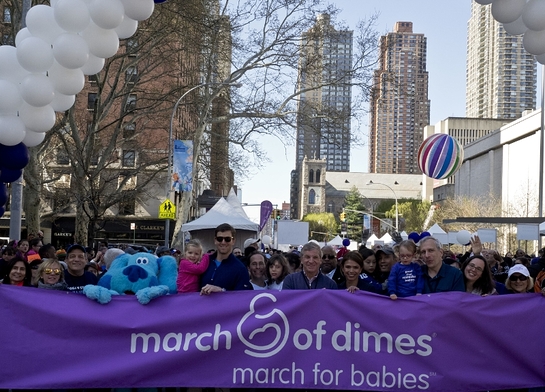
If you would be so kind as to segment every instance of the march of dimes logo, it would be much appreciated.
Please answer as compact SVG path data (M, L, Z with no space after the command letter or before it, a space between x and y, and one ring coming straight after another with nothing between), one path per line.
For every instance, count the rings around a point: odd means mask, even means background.
M261 314L259 309L265 309L271 306L266 306L277 302L276 297L269 293L264 293L256 296L251 301L248 312L243 316L237 326L237 334L241 342L247 347L244 351L246 354L258 358L267 358L276 354L282 350L288 341L289 333L289 323L285 313L281 310L275 307L267 313ZM261 326L255 328L256 324Z

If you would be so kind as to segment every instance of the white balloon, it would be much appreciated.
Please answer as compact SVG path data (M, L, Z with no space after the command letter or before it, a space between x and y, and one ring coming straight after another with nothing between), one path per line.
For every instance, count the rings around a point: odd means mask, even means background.
M524 9L522 16L523 21L527 28L533 30L539 31L540 30L545 30L545 1L541 0L529 0Z
M55 124L56 118L55 112L51 106L49 105L41 107L34 107L27 104L24 102L19 111L19 116L27 129L34 132L46 132L52 128Z
M268 235L264 235L262 238L262 243L265 245L270 245L272 241L272 238Z
M94 0L89 6L89 11L91 18L95 24L104 29L115 29L122 23L124 16L124 7L120 0Z
M142 21L148 19L152 15L154 8L154 0L121 0L125 10L125 15L132 19L138 21Z
M68 69L55 62L47 74L51 79L55 90L65 95L74 95L78 93L83 89L85 82L85 78L81 69Z
M545 30L537 31L532 30L528 30L524 33L523 40L523 45L526 51L534 55L540 55L545 53Z
M22 104L22 99L17 85L7 80L0 80L0 114L7 114L16 115L17 111Z
M57 36L65 32L57 23L54 17L54 12L52 7L44 5L36 5L28 11L26 19L27 26L32 35L41 38L51 45Z
M54 59L51 45L40 38L32 36L22 41L17 48L17 58L21 66L28 71L34 73L45 72L52 66Z
M7 146L13 146L18 144L22 142L25 136L25 127L23 123L20 118L14 115L9 115L5 116L0 116L0 143Z
M80 68L85 65L89 58L89 47L86 41L79 35L71 33L64 33L57 37L53 44L53 53L55 60L65 68L72 69Z
M526 4L526 0L495 0L492 4L491 11L493 16L498 22L503 23L510 23L515 21L522 15L524 8Z
M504 28L507 33L511 35L521 35L525 33L528 29L528 28L524 23L521 16L515 21L510 23L504 24L503 25Z
M494 0L475 0L475 2L479 4L484 5L492 4Z
M100 72L103 68L105 63L105 59L100 57L95 56L91 54L90 53L88 61L86 63L81 69L85 76L86 75L94 75Z
M119 48L119 39L115 31L116 30L108 30L101 28L92 22L90 22L89 26L81 33L82 37L86 40L89 46L90 53L98 57L105 58L109 58L116 54Z
M471 234L469 231L465 230L460 230L456 235L457 242L463 245L470 243L471 238Z
M545 53L540 55L535 56L536 60L541 64L545 64Z
M119 39L126 39L134 35L138 27L138 22L126 16L125 16L122 23L115 29L116 33L117 34Z
M54 12L54 17L58 25L63 29L67 31L76 33L84 30L88 26L90 19L89 11L86 4L83 0L57 0L53 6Z
M32 106L41 107L50 104L54 97L54 89L50 79L46 76L42 74L30 74L21 81L20 88L21 96L25 102Z
M54 94L54 98L52 102L51 101L51 106L55 112L63 112L68 110L74 105L75 101L75 95L65 95L55 91Z
M0 79L8 80L14 83L18 83L25 77L30 73L22 67L19 63L17 59L17 49L12 46L4 45L0 47Z
M26 38L32 36L31 32L26 27L22 29L16 34L15 42L15 46L19 46L20 43Z
M37 146L42 143L45 138L46 134L47 133L43 133L33 132L29 130L26 130L25 136L23 140L21 141L28 147L33 147Z

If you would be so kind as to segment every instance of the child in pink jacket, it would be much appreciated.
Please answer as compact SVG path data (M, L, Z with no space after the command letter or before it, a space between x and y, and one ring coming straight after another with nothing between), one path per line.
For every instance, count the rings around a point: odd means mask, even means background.
M207 270L209 263L209 254L202 255L203 251L201 243L197 240L191 240L186 244L184 256L180 261L177 279L177 289L178 293L199 292L199 285L200 275Z

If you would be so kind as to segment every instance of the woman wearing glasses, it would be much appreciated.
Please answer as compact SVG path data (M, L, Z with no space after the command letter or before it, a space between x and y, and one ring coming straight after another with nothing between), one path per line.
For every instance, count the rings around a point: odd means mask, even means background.
M67 285L64 279L64 272L62 267L59 262L55 259L45 259L40 265L38 269L39 280L36 287L45 289L67 291Z
M509 269L508 276L506 283L506 287L509 291L509 293L517 294L520 293L533 292L534 281L530 274L528 270L523 264L517 264Z
M492 294L497 294L491 271L485 258L479 255L471 257L465 261L462 267L462 271L466 290L467 293L484 296Z

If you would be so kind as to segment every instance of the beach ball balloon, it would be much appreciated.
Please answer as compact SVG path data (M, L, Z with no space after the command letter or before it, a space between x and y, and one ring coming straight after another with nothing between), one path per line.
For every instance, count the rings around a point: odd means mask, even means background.
M432 178L437 179L444 179L453 175L461 166L463 159L463 149L459 142L454 138L446 134L434 134L424 140L418 151L418 164L423 173Z

